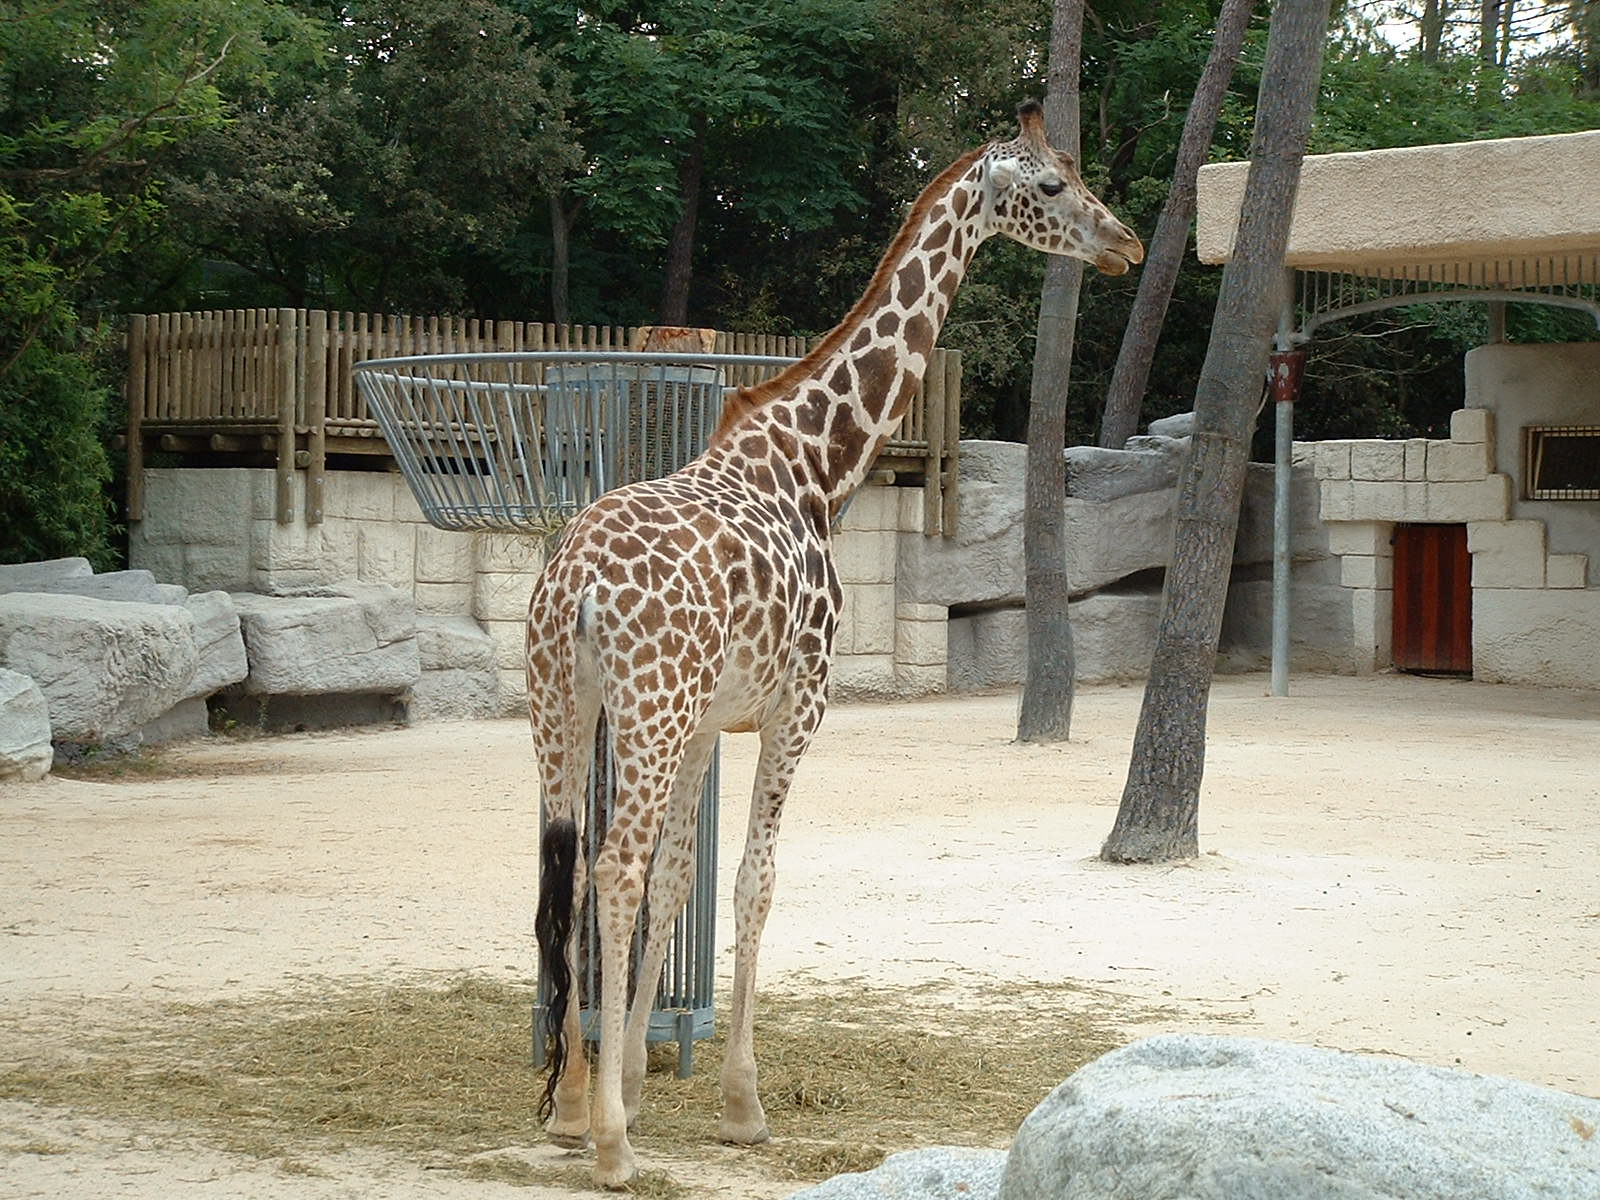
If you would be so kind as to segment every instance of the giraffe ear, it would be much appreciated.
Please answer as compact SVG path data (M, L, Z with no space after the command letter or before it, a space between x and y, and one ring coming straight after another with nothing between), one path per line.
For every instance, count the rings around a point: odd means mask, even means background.
M989 178L996 193L1004 192L1012 186L1020 172L1021 164L1018 159L1009 157L992 162L989 167Z

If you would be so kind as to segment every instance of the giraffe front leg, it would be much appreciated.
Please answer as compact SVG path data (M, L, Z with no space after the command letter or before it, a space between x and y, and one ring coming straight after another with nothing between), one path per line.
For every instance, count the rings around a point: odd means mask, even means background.
M745 850L737 877L735 897L736 953L729 1035L720 1080L723 1102L718 1138L735 1144L758 1144L770 1136L758 1094L753 1032L756 964L763 927L769 911L775 879L774 851L781 812L797 765L821 716L820 695L813 704L803 705L763 731Z
M647 1041L648 1027L675 921L685 904L693 885L696 826L703 783L717 739L714 731L690 743L675 781L662 834L655 852L648 885L649 912L647 934L635 986L635 997L628 1021L622 1071L623 1100L629 1130L634 1128L639 1114L647 1065Z

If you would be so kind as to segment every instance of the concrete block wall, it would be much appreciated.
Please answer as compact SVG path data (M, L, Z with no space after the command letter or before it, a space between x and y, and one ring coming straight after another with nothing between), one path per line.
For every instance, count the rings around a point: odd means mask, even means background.
M923 494L920 489L868 486L856 494L834 532L834 555L844 596L830 688L833 698L918 696L946 690L947 607L900 601L897 581L900 539L923 537Z

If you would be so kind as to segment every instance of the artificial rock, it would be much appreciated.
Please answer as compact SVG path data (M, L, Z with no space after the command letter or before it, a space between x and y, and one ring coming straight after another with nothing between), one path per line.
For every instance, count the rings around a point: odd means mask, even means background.
M291 596L268 596L237 592L232 597L240 619L250 669L242 690L256 695L304 695L400 692L416 683L421 675L414 611L404 593L378 585L342 584Z
M996 1196L1006 1158L1005 1151L964 1147L935 1147L892 1154L873 1171L844 1174L792 1194L789 1200L992 1200Z
M0 664L33 677L46 700L55 741L116 745L137 739L137 731L186 697L199 662L192 617L183 607L103 600L75 595L16 593L0 596Z
M1166 1034L1137 1041L1080 1069L1040 1104L1020 1127L1006 1163L999 1200L1102 1200L1117 1195L1152 1200L1458 1200L1470 1196L1506 1200L1593 1200L1600 1195L1600 1101L1507 1079L1474 1075L1384 1058L1246 1038Z
M53 761L53 750L48 709L43 694L31 677L9 669L0 668L0 781L13 780L29 781L41 778L49 771Z

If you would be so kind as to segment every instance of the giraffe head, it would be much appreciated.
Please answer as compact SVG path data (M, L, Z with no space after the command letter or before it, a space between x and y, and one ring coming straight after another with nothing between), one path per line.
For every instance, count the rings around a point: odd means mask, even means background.
M1108 275L1120 275L1144 258L1144 248L1138 237L1122 223L1083 184L1072 156L1051 147L1045 135L1042 106L1034 100L1019 106L1020 135L1015 140L991 143L984 154L984 185L990 231L1004 234L1037 250L1083 259Z

